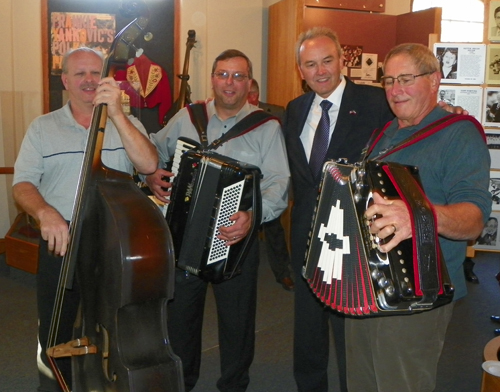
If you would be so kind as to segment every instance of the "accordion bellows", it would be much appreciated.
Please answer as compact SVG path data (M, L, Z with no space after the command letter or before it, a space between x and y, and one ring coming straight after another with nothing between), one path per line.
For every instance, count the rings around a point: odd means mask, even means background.
M323 175L310 233L303 274L316 296L326 305L344 314L355 316L384 315L413 313L431 309L452 302L453 290L440 249L433 210L421 187L417 168L387 162L369 161L356 165L347 165L329 161L323 166ZM372 201L373 191L389 199L403 199L409 208L413 226L413 237L403 241L387 254L378 249L378 238L370 234L364 213Z

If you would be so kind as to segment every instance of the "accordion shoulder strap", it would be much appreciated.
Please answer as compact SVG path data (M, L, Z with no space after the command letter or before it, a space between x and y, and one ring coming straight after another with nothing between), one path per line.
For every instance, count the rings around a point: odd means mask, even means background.
M398 144L380 152L377 156L369 159L377 160L381 160L391 154L404 148L414 144L421 140L434 134L452 124L461 121L469 121L473 123L478 131L481 135L484 141L486 141L486 137L482 126L474 117L467 115L450 114L426 126ZM372 136L369 143L370 143L367 149L366 156L370 154L375 146L379 141L390 124L389 122L382 130L376 130Z
M208 117L205 103L192 103L186 106L192 123L194 126L199 136L200 143L202 144L203 148L207 147L208 143L207 135Z
M197 104L191 104L187 106L188 111L190 115L191 120L197 131L204 150L216 149L229 140L236 137L241 136L249 132L268 121L273 120L281 121L277 117L261 110L253 111L237 123L227 132L218 139L214 140L209 146L207 140L207 136L208 116L205 103L201 103Z

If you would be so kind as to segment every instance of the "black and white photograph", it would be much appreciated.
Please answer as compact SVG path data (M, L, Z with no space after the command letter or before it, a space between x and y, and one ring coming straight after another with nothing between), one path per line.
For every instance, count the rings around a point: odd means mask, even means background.
M449 105L454 106L455 106L455 91L450 89L445 88L441 88L439 89L438 98L438 102L442 101Z
M499 131L491 129L485 129L486 140L491 160L491 169L500 169L500 129Z
M482 122L484 126L500 127L500 105L499 101L500 87L494 88L490 87L485 89L484 96L484 103L483 118Z
M436 56L439 60L441 73L441 79L457 79L457 69L458 51L458 47L444 47L436 49Z
M491 44L487 46L486 76L486 83L491 84L500 84L500 44Z
M500 42L500 1L491 1L490 3L488 21L488 39L493 42Z
M498 223L500 219L500 212L495 211L492 212L485 225L483 229L481 234L476 241L474 248L477 250L492 251L496 251L500 250L500 243L498 239ZM500 181L500 177L498 180Z
M486 59L486 45L482 44L469 44L447 43L436 43L434 46L434 54L439 61L441 74L441 84L449 83L454 84L484 84L484 71Z

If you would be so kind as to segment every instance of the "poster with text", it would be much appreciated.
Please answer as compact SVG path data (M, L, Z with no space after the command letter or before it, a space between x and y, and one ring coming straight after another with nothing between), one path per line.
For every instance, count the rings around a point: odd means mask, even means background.
M439 62L441 74L441 83L470 84L484 84L484 74L486 59L486 45L482 44L476 44L438 43L434 45L434 53Z
M483 103L483 89L478 86L461 86L445 85L441 84L438 91L438 102L443 101L451 106L459 106L467 110L471 116L475 117L478 121L482 120L481 116Z
M51 61L50 68L52 76L61 74L62 63L62 59L65 53L70 50L83 46L99 50L106 56L114 39L116 28L115 15L109 14L87 13L61 12L51 12L51 19L50 40L51 56Z

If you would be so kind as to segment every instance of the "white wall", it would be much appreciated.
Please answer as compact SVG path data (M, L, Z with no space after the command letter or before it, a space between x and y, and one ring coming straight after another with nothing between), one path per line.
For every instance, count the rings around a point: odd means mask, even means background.
M227 0L182 0L181 5L181 19L180 34L183 41L187 35L187 31L191 29L195 30L197 43L190 53L190 84L192 91L192 100L204 99L211 95L210 75L213 61L224 49L238 49L247 55L253 63L254 76L259 82L262 78L262 58L263 54L262 49L263 9L262 0L247 0L243 1ZM184 61L185 45L183 47L179 61ZM183 64L179 64L181 70Z
M13 166L25 130L34 117L42 113L42 85L41 11L40 0L0 0L0 34L3 42L0 60L0 122L0 166ZM4 237L17 212L12 200L11 189L12 175L0 175L0 238Z

